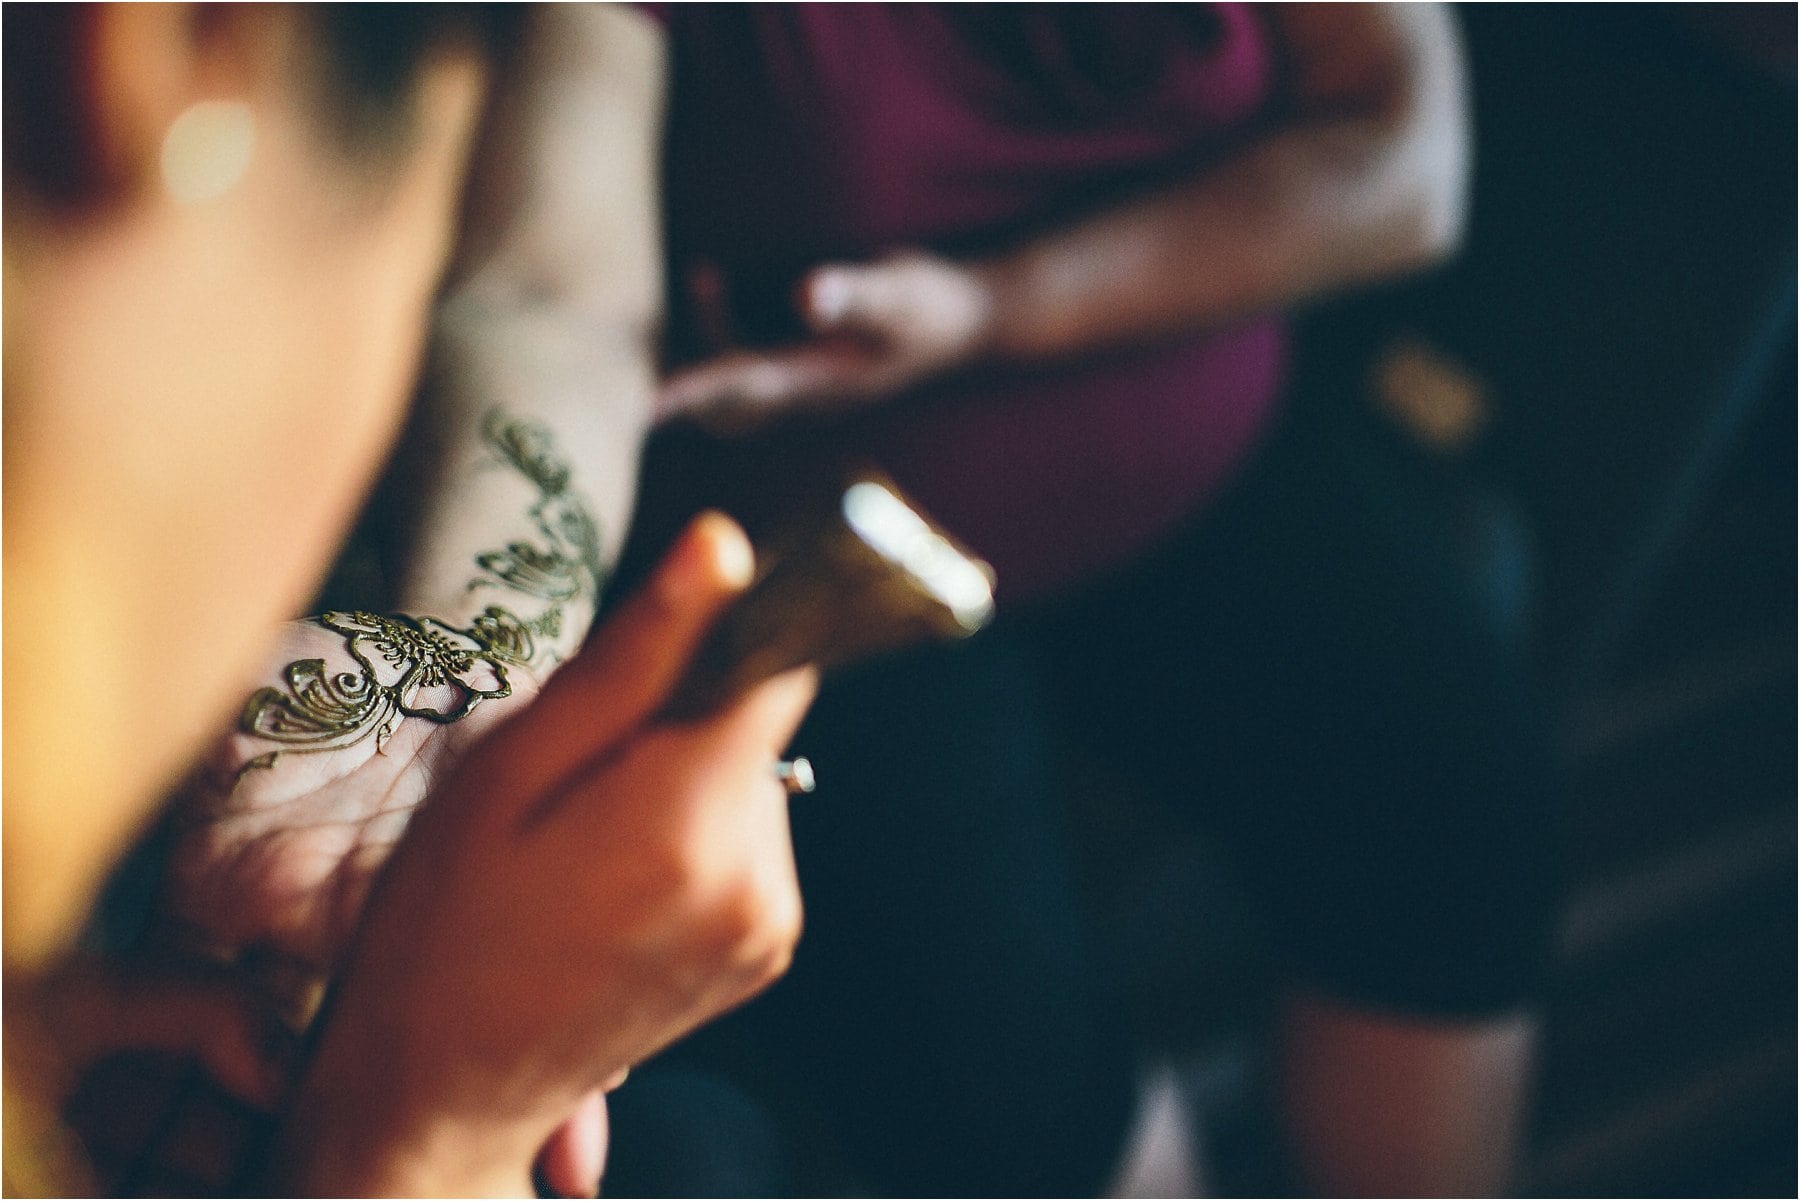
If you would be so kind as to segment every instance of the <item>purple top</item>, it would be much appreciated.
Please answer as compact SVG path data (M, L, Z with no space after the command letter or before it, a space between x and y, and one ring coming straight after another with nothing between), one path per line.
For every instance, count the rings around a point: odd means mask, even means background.
M1251 136L1271 103L1277 64L1267 29L1246 5L800 5L676 5L658 12L671 37L674 68L667 177L670 250L676 267L707 260L728 280L746 328L756 323L745 301L785 297L803 270L829 259L865 258L908 245L956 256L984 255L1217 161ZM1131 556L1202 503L1246 452L1273 410L1286 353L1283 324L1270 318L1167 344L1050 366L982 370L848 422L844 445L866 453L997 567L1005 599L1043 593Z

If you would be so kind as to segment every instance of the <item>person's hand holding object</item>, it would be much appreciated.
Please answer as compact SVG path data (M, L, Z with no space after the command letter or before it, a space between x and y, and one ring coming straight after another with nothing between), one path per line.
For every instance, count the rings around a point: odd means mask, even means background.
M642 591L609 620L520 716L499 726L464 758L418 813L373 890L277 1153L275 1179L284 1188L331 1193L529 1191L532 1159L544 1142L603 1083L689 1030L748 998L782 974L798 936L801 910L788 834L786 793L771 770L814 694L813 672L806 669L769 680L714 716L681 727L652 721L712 621L751 578L751 550L735 525L713 514L697 520Z

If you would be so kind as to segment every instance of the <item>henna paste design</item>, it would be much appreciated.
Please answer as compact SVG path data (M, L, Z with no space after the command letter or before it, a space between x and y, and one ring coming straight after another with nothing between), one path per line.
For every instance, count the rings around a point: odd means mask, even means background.
M483 426L484 439L503 459L536 485L541 496L528 512L543 542L512 541L502 550L490 550L477 555L476 561L485 573L470 582L469 588L504 586L559 607L575 599L595 603L605 576L597 525L570 485L570 468L555 456L551 436L543 426L508 417L498 409L489 412Z
M577 601L596 606L605 571L597 525L570 485L571 467L557 455L549 430L493 409L484 421L483 438L502 460L530 480L540 494L528 513L542 541L518 540L475 556L481 572L468 586L504 588L547 604L536 616L526 620L501 605L489 605L463 630L429 617L329 611L314 620L344 637L358 670L331 673L322 659L295 660L283 670L284 687L264 687L251 696L239 721L242 731L285 745L247 762L242 770L271 767L282 753L336 750L374 735L378 752L405 716L446 724L467 716L482 701L512 695L505 669L560 661L551 645L564 629L565 606Z

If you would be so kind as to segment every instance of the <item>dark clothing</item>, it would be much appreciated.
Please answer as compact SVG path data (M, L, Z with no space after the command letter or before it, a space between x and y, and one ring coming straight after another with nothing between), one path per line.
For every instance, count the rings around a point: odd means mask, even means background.
M1247 904L1274 978L1375 1010L1442 1018L1495 1016L1529 1002L1541 969L1552 902L1555 791L1536 699L1522 668L1523 614L1507 607L1509 555L1475 561L1452 504L1404 460L1384 462L1342 427L1310 411L1284 423L1219 501L1142 562L1054 601L1009 611L969 643L899 655L830 678L794 747L814 760L821 791L796 801L792 816L808 926L790 975L768 995L698 1038L682 1058L721 1071L766 1100L800 1147L833 1146L877 1192L904 1195L1080 1195L1103 1189L1132 1109L1123 1005L1075 886L1084 834L1067 822L1054 767L1071 749L1214 845ZM1152 915L1209 942L1211 914Z
M1000 619L968 643L901 654L830 678L795 745L816 764L821 790L792 809L808 928L790 974L767 995L673 1053L755 1096L799 1155L798 1191L844 1191L839 1178L815 1175L820 1152L877 1194L1082 1196L1105 1188L1131 1114L1133 1051L1076 882L1084 836L1060 804L1057 760L1074 748L1223 848L1279 976L1341 1000L1391 1012L1457 1017L1499 1014L1530 997L1546 938L1553 792L1517 620L1434 496L1409 495L1321 411L1274 416L1288 349L1284 325L1268 320L1103 359L974 373L834 424L796 422L733 445L670 428L649 449L640 523L621 578L627 583L695 507L718 504L749 519L795 477L850 453L874 459L1000 569ZM1279 56L1259 16L1238 8L838 6L675 7L666 14L675 64L669 171L674 274L703 259L722 269L748 333L775 340L791 282L821 260L919 244L953 255L982 254L1216 160L1242 145L1279 101ZM636 1188L653 1189L659 1176L622 1134L614 1153Z

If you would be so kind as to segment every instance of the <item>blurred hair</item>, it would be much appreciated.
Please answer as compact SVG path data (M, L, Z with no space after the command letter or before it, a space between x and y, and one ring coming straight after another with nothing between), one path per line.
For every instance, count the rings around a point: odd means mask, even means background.
M411 127L409 97L417 72L432 51L456 41L495 61L511 53L526 8L520 4L388 3L351 3L309 5L303 10L314 23L321 49L318 104L322 115L345 149L377 154L392 151Z
M324 131L342 150L377 159L398 150L411 126L410 97L419 69L435 50L459 42L495 60L510 52L523 17L523 6L503 4L332 3L295 6L295 11L313 33L315 53L301 65ZM76 204L92 198L102 181L85 148L90 145L93 77L88 68L96 6L11 2L0 13L0 50L4 75L4 162L7 188L24 186L53 203ZM219 12L201 4L195 10L197 21L218 20Z

